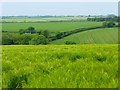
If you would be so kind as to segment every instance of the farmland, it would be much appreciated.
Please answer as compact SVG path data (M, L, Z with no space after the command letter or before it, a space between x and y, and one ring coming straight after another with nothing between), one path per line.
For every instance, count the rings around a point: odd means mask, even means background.
M22 22L24 23L2 23L2 30L10 32L17 32L21 29L25 29L31 26L32 26L33 28L34 26L37 31L40 30L47 30L51 32L58 32L69 31L80 28L87 28L91 27L100 26L102 25L102 22L43 22L37 23L39 22L34 23L36 22L32 23L26 23Z
M57 44L65 44L66 41L73 41L77 43L78 44L86 44L84 43L89 44L95 43L98 44L104 44L109 43L107 44L112 44L116 43L117 45L118 41L118 28L104 28L106 29L101 28L103 29L99 29L88 31L86 31L75 34L69 36L52 42L50 43Z
M6 2L2 2L2 9L1 7L2 12L0 16L0 38L1 36L0 43L1 52L0 59L0 89L7 90L14 90L21 89L19 90L30 89L55 89L88 89L95 90L100 88L101 90L106 89L118 89L120 85L119 84L119 70L118 72L119 66L118 61L119 49L118 33L119 33L118 29L120 26L120 15L118 15L118 6L119 6L117 2L85 2L81 2L71 1L67 0L63 2L58 0L57 2L51 1L42 1L38 2L31 0L27 2L21 0L17 2L14 0L10 2Z
M76 16L77 17L73 16L72 17L64 16L51 16L53 17L46 16L42 16L44 17L40 16L27 17L21 16L22 17L18 16L20 17L5 17L4 19L4 16L1 20L0 18L0 22L43 22L56 21L86 21L87 19L87 15L86 17Z
M2 87L5 88L21 88L19 87L26 88L77 88L114 88L118 87L118 45L112 44L96 44L98 45L91 44L88 44L84 45L40 45L36 46L28 45L30 46L24 45L25 46L21 45L14 46L16 45L6 46L2 46Z
M103 21L88 21L86 20L80 21L77 19L72 20L71 18L55 19L57 18L44 18L44 20L35 18L30 18L25 21L20 18L16 18L15 21L9 20L2 23L2 30L4 31L2 35L3 36L2 57L2 88L117 88L118 86L118 43L117 45L118 39L118 30L116 24L118 22L106 22L109 27L103 26ZM64 45L66 41L73 41L68 45ZM27 32L20 33L19 29ZM31 30L35 31L34 33L28 32ZM75 44L71 46L70 44Z

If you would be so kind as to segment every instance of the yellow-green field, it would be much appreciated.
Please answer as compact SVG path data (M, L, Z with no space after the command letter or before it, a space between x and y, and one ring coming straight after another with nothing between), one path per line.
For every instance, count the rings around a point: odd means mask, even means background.
M96 44L88 44L86 45L68 45L70 46L64 45L40 45L30 46L32 45L26 46L22 45L14 46L15 45L7 46L2 46L2 87L5 88L57 88L114 88L118 87L118 45L113 44L102 44L104 45L99 44L95 45Z

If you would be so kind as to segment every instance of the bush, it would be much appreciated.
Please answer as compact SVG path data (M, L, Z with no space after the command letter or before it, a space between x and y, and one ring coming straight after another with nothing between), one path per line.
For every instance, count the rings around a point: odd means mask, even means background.
M2 37L2 44L5 45L6 45L19 44L19 40L20 36L19 34L3 34Z
M29 44L36 45L43 44L47 44L48 43L48 39L46 39L44 35L37 35L33 38L32 38L30 42L29 43Z
M27 33L32 34L36 33L36 31L34 27L29 27L26 29L20 29L19 32L20 34L24 34Z
M28 45L30 40L31 40L33 36L29 34L23 34L25 35L21 35L19 40L19 44Z
M44 32L43 30L43 34L47 39L50 35L50 32L46 30Z
M76 44L74 41L66 41L65 44L67 45Z
M105 21L107 22L103 22L103 26L106 27L110 28L115 26L116 24L114 22L110 21L109 22Z

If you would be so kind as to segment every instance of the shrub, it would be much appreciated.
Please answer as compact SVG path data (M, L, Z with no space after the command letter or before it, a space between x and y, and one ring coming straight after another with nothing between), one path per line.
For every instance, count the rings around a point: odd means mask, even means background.
M76 44L74 41L66 41L65 44L67 45Z
M19 40L19 44L28 45L30 40L32 39L32 35L26 34L22 35L21 35Z
M103 22L103 26L106 27L110 28L115 26L116 24L114 22L110 21L109 22L105 21L107 22Z
M29 43L29 44L36 45L43 44L47 44L48 43L48 39L46 39L44 35L37 35L33 38L32 38L30 42Z

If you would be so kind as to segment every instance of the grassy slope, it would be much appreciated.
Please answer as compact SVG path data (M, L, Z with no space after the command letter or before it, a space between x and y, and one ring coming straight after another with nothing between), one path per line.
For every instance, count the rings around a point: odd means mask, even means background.
M114 88L118 87L118 51L118 46L116 45L93 45L87 44L89 45L68 45L70 46L64 45L52 45L24 46L3 46L2 49L3 52L2 57L2 70L3 70L2 74L3 82L2 84L4 88L7 87L14 87L17 82L22 85L23 88L38 88L43 87L47 88L51 87L56 88L71 88L87 88L85 87L92 88L96 88L94 87L101 88Z
M20 28L21 29L25 29L31 26L35 27L37 31L38 30L48 30L52 32L56 32L69 31L79 28L84 28L98 26L102 25L102 22L48 22L44 23L46 22L43 22L39 23L3 23L2 25L2 29L6 31L13 32L18 32Z
M77 43L93 43L102 44L117 43L118 41L118 28L107 28L103 29L99 29L88 31L82 32L75 34L69 36L58 40L51 42L54 44L63 44L67 41L73 41Z

